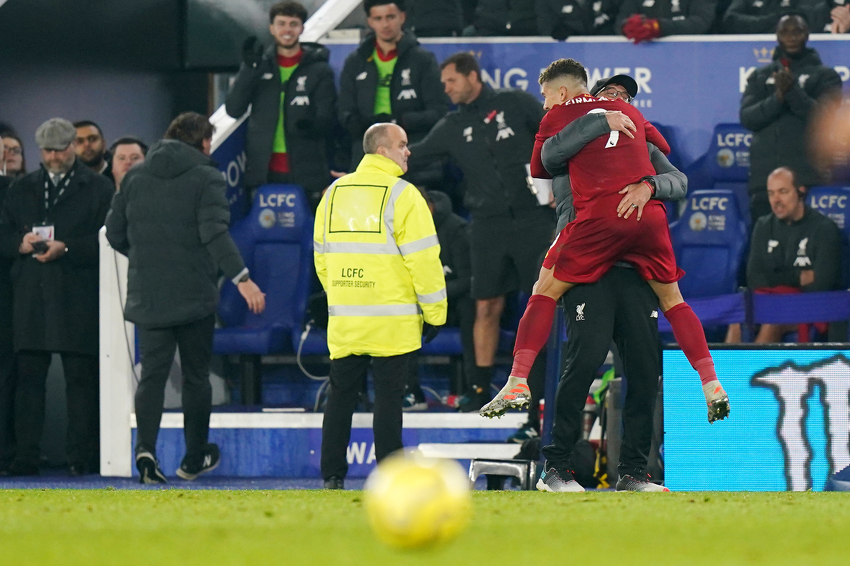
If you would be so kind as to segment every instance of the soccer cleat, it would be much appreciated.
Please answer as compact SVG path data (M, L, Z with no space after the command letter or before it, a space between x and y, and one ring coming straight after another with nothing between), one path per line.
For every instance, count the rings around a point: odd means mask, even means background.
M552 492L583 492L586 490L575 480L571 471L567 470L558 470L545 461L544 470L537 482L536 487L537 491Z
M493 399L479 410L480 415L488 418L501 417L511 408L521 409L529 405L531 398L530 392L526 379L513 376L509 376L506 384Z
M140 474L140 483L153 485L158 484L166 484L167 480L160 468L158 463L154 455L147 451L141 451L136 456L136 466Z
M526 423L521 426L510 436L506 440L506 442L511 443L521 444L527 440L539 437L539 434L532 424Z
M714 380L702 386L708 409L708 422L710 423L727 418L730 413L730 404L728 396L719 381Z
M209 443L204 448L200 457L189 458L188 455L184 457L182 462L176 473L180 478L190 481L194 480L201 475L209 472L217 468L220 462L220 451L216 444Z
M650 477L648 474L625 474L620 476L616 484L616 491L656 492L669 492L670 490L663 486L649 481Z

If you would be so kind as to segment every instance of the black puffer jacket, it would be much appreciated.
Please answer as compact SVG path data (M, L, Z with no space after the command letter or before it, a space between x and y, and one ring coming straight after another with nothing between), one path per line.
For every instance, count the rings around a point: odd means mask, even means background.
M44 184L48 176L43 167L17 179L8 191L0 216L0 255L14 260L11 274L14 296L14 342L16 350L61 351L97 355L99 342L98 325L99 252L98 233L104 222L114 190L112 183L105 177L92 171L77 159L73 166L73 175L68 186L52 207L46 220L54 226L55 239L66 244L68 251L56 260L45 263L39 262L29 254L21 255L18 251L23 236L45 220Z
M327 139L331 134L335 118L336 93L333 72L329 64L329 52L326 47L313 43L302 43L302 59L285 86L285 137L292 177L316 203L330 181ZM246 186L255 187L266 182L281 105L281 94L284 89L276 57L275 45L267 48L260 64L252 68L243 63L226 99L225 108L230 117L239 118L251 107L247 133L246 148L247 159Z
M428 195L434 205L433 216L438 238L441 246L440 257L446 281L448 301L470 294L472 276L470 246L466 220L453 213L450 199L446 194L439 191L429 191Z
M463 172L465 184L464 204L476 219L508 214L522 214L537 210L540 206L528 186L526 168L532 152L536 133L544 113L540 102L533 95L517 89L494 90L485 85L478 98L469 104L463 105L440 120L422 141L411 146L410 170L426 165L436 156L451 156Z
M420 37L427 37L459 35L463 27L463 21L460 0L409 0L407 4L407 21L414 33Z
M658 20L660 28L661 36L693 34L706 34L713 23L716 16L716 8L717 0L656 0L650 4L642 0L625 0L620 8L615 27L617 33L621 33L622 27L628 18L635 14L641 14L649 18Z
M406 31L397 45L398 59L395 65L390 87L392 119L404 128L411 143L421 140L448 110L449 102L440 80L440 72L434 55L419 46L419 42L412 33ZM378 84L378 70L373 60L376 39L373 34L368 34L357 49L347 57L340 77L339 120L350 134L352 145L351 171L355 169L363 157L362 140L363 133L373 122L375 98Z
M613 27L622 0L536 0L538 31L540 35L551 36L558 40L573 36L596 35L614 35L620 32Z
M219 295L217 281L220 270L229 280L235 277L246 267L228 231L229 211L222 174L213 167L210 158L191 146L175 140L162 140L151 148L144 163L133 168L124 179L121 191L116 194L106 223L108 240L114 248L129 257L128 285L125 319L147 328L168 327L197 321L213 313L217 307Z
M750 76L741 102L740 121L744 127L754 132L750 150L749 192L758 192L765 189L767 177L774 168L781 166L787 166L794 170L800 183L807 186L816 185L823 179L807 159L806 144L806 128L812 112L817 105L818 99L827 94L840 92L842 80L834 69L822 65L820 57L814 49L806 48L793 55L785 54L778 46L774 52L774 62L753 72ZM795 81L781 103L777 96L773 74L782 68L781 59L787 59Z
M474 26L476 31L479 35L492 36L532 36L537 34L535 7L533 0L478 0L475 15Z
M805 15L811 25L820 20L823 0L734 0L723 18L723 32L734 34L775 33L779 18L786 14L792 13Z
M12 309L12 288L11 277L12 259L0 256L0 356L10 354L12 350L12 330L13 326ZM4 201L11 181L10 177L0 176L0 206ZM0 375L0 380L4 377Z

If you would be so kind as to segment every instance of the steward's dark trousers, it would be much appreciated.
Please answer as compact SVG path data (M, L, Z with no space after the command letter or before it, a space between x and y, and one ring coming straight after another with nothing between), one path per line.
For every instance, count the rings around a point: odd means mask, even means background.
M97 356L60 351L66 385L67 418L68 422L67 449L69 464L82 466L87 469L99 465L99 362ZM15 432L17 443L16 460L26 464L38 465L40 457L40 442L43 434L45 413L46 381L52 357L52 352L23 350L17 353L17 377L15 389Z
M627 386L624 414L624 433L619 466L619 471L645 470L652 441L654 408L661 368L660 345L657 326L658 306L657 298L649 286L633 269L614 267L596 283L576 286L565 295L563 301L568 327L566 368L557 389L552 437L552 444L543 448L545 458L557 468L568 469L572 448L581 436L582 412L591 385L608 352L612 336L622 357Z
M154 455L163 409L165 388L176 351L179 347L182 376L182 403L184 419L184 434L187 457L199 456L208 440L212 393L209 377L209 368L212 350L215 315L211 315L190 324L154 329L138 328L142 368L140 381L135 396L135 406L137 425L136 453L147 450Z
M16 358L13 347L11 321L6 326L0 326L0 471L10 464L15 452L14 423L14 401L16 374ZM0 320L0 325L7 322L4 318Z
M344 478L348 472L347 450L351 432L353 414L368 367L372 363L375 395L373 414L373 428L376 458L379 463L389 454L402 448L402 404L405 384L412 358L416 358L418 351L386 357L357 355L331 360L329 392L324 413L322 432L321 467L322 476L326 480L332 477Z

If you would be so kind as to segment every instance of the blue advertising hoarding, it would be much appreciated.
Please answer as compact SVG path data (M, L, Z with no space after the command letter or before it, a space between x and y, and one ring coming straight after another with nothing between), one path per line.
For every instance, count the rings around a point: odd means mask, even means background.
M731 418L710 425L707 421L705 404L698 376L680 350L664 350L664 441L665 485L673 491L705 490L746 491L823 490L829 476L850 464L850 350L822 349L798 347L757 349L750 346L744 348L712 349L720 380L730 396Z

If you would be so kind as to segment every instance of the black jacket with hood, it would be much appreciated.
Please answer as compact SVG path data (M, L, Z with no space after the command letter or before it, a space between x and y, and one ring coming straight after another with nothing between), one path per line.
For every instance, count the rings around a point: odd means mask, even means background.
M226 185L221 173L214 168L210 158L187 144L174 140L163 140L151 147L145 162L131 169L123 181L121 191L115 194L111 210L106 220L107 238L114 248L129 258L128 283L125 318L145 328L161 328L194 322L214 313L218 303L219 293L217 282L220 270L228 279L233 279L245 269L244 263L228 231L229 208L225 195Z
M841 79L835 70L823 65L817 52L810 48L804 48L796 54L787 54L778 46L774 51L773 62L754 71L750 76L741 102L740 119L742 125L753 132L750 155L749 191L753 193L765 190L768 175L778 166L787 166L796 172L798 181L803 185L812 186L822 182L822 177L807 159L806 140L806 131L809 120L821 97L831 94L839 94L841 87ZM778 98L773 74L783 68L782 60L787 62L794 78L794 83L781 102Z
M266 182L281 105L281 96L285 88L284 109L285 137L292 178L316 203L330 181L328 150L328 142L335 120L336 94L333 71L329 64L329 50L320 44L302 43L302 59L285 85L281 82L274 44L267 48L260 63L254 67L242 64L225 102L225 110L231 117L239 118L251 107L247 133L246 148L247 162L246 187L256 187Z
M419 42L411 32L404 32L397 46L398 55L390 85L390 96L393 120L406 130L410 144L422 139L449 109L449 100L444 91L440 78L440 70L433 54L419 46ZM372 58L375 48L375 36L369 33L356 50L346 58L340 80L339 119L351 137L352 147L351 171L356 168L363 156L362 139L365 130L374 123L374 108L378 82L378 69Z
M470 293L472 272L470 246L466 220L453 213L451 200L445 193L438 191L429 191L428 195L434 207L433 217L438 238L441 247L440 258L442 264L446 282L447 295L450 302Z

